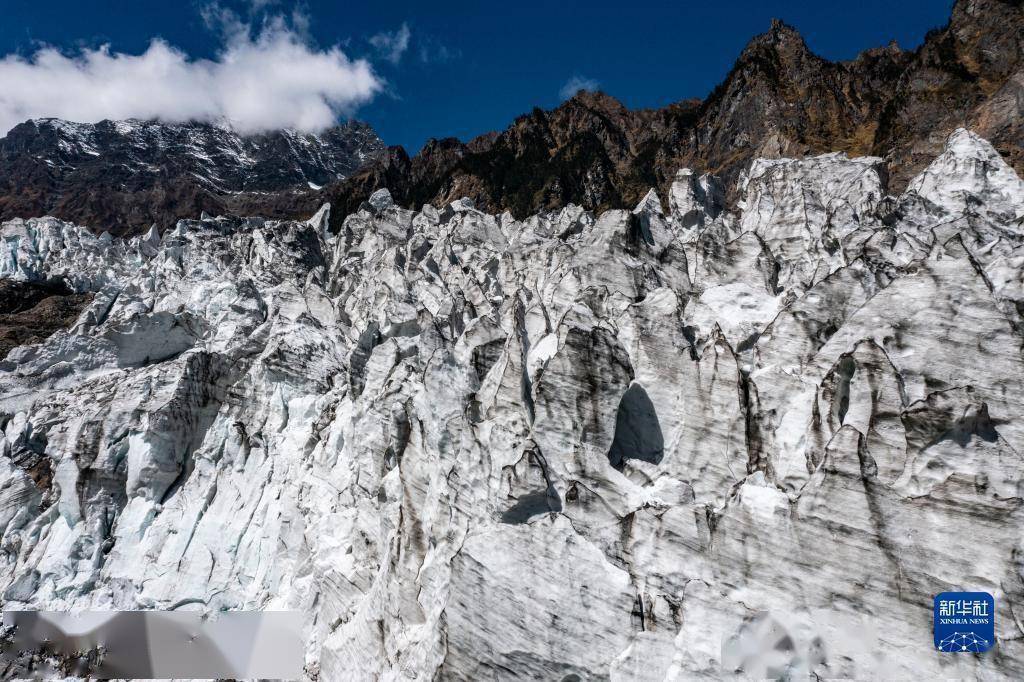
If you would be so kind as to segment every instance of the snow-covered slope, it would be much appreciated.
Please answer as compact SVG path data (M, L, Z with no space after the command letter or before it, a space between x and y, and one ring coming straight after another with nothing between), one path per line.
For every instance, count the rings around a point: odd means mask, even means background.
M307 675L314 679L590 679L690 679L699 676L1020 679L1024 674L1020 626L1024 391L1021 337L1024 187L986 141L958 130L941 156L899 197L884 197L876 160L839 155L756 162L743 177L740 214L724 213L716 181L681 170L664 208L653 192L636 209L593 216L575 207L521 221L477 212L467 201L410 213L379 192L332 237L323 211L307 223L225 219L180 222L174 231L121 241L51 219L6 222L0 230L0 278L61 279L96 296L74 327L38 345L15 348L0 366L0 583L6 608L297 609L307 618ZM937 655L931 644L931 595L959 588L990 591L996 596L997 649L979 656Z
M254 135L240 135L227 124L191 123L178 124L135 120L108 121L92 124L78 123L56 119L37 119L18 125L0 140L0 157L8 164L27 156L45 163L49 172L70 182L93 169L125 178L124 190L131 190L152 181L188 175L210 190L225 192L307 189L310 183L323 185L346 177L382 152L385 146L368 125L354 120L317 134L283 130Z
M386 147L369 125L353 120L312 135L282 130L242 136L228 126L194 122L178 124L132 120L80 124L56 119L38 119L19 124L0 140L0 219L54 216L118 236L138 236L157 223L162 231L171 230L179 218L199 217L204 211L211 214L261 215L280 218L306 215L320 206L319 189L345 178L381 157Z

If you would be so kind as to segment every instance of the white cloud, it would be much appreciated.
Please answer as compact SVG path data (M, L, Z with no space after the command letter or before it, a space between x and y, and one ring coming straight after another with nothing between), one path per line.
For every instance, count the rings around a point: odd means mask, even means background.
M216 59L193 59L162 40L154 39L140 56L110 51L109 47L87 49L70 56L53 47L44 47L26 59L12 53L0 59L0 135L28 118L53 117L81 122L133 118L173 121L228 119L237 130L248 132L287 127L310 131L326 128L374 97L386 85L365 59L351 60L337 46L322 51L311 44L299 26L297 30L279 18L267 20L255 35L249 26L222 14L224 44Z
M411 32L407 24L403 23L398 30L391 32L382 32L372 36L369 40L370 44L375 48L380 56L393 64L398 64L406 50L408 49L411 36Z
M600 83L597 80L576 75L573 75L562 87L559 92L560 97L562 101L567 100L581 90L594 91L600 87Z

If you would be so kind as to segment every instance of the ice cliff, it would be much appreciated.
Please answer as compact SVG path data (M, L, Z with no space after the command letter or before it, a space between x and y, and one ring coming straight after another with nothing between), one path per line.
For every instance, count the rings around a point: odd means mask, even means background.
M64 282L94 296L73 327L0 359L0 585L5 609L298 609L306 618L309 679L690 679L698 676L1024 679L1024 459L1024 184L987 142L961 129L901 197L885 196L880 159L825 156L756 161L740 179L738 212L728 211L717 180L680 171L667 198L650 193L635 210L592 215L573 206L524 220L481 213L466 200L416 213L397 207L382 190L331 235L325 209L306 223L227 218L181 221L173 231L122 240L52 219L11 220L0 227L0 279ZM956 588L995 594L998 645L983 656L939 654L931 644L932 595Z

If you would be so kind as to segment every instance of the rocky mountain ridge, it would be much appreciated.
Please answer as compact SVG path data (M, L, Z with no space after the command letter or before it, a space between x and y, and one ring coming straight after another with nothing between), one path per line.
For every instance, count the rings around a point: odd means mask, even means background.
M322 186L344 179L383 153L384 145L368 125L352 121L313 135L286 130L242 136L225 125L201 123L174 124L131 120L83 124L53 119L40 119L18 125L0 140L0 217L51 215L64 216L81 224L114 234L143 233L155 222L167 228L180 217L198 217L202 212L223 213L266 203L269 195L281 210Z
M635 206L651 186L667 193L678 167L718 174L730 188L754 158L794 157L837 151L884 158L883 181L895 194L940 151L947 136L961 125L988 139L1016 170L1024 171L1024 104L1024 4L1019 0L956 0L947 26L930 32L921 46L908 52L895 45L867 50L851 62L832 62L812 53L796 30L779 21L749 43L723 81L703 100L684 100L656 110L631 110L606 94L582 92L552 111L537 109L515 120L507 129L464 142L454 139L431 140L412 158L402 147L383 148L370 131L359 127L355 137L365 168L344 164L341 173L313 160L311 168L297 163L288 135L271 135L273 150L284 150L285 168L274 167L276 155L266 157L270 167L253 180L234 171L232 153L212 155L199 180L172 170L159 182L139 166L122 168L119 153L88 160L96 172L60 174L29 155L1 151L13 144L0 142L0 219L50 214L111 234L143 234L153 222L167 230L180 217L198 218L202 212L300 219L327 202L332 203L333 230L377 190L386 187L399 205L416 210L428 202L440 206L467 196L488 212L509 211L518 218L573 203L594 211ZM45 137L30 126L21 131L18 149L38 146ZM340 145L345 159L352 148L348 131ZM163 178L162 159L152 171Z
M424 203L443 204L467 195L487 211L509 210L518 217L574 202L592 210L633 207L652 186L666 193L679 166L720 175L730 187L754 158L791 157L836 151L884 158L883 181L896 193L940 151L948 134L965 125L990 141L1018 171L1024 170L1022 121L1024 117L1024 5L1018 0L957 0L947 26L930 32L921 46L910 52L893 45L869 50L850 62L831 62L812 53L796 29L776 20L768 32L751 40L721 84L705 100L686 100L658 110L630 110L605 93L581 93L553 111L533 110L499 134L489 134L467 144L452 139L430 142L411 160L401 148L393 148L379 162L322 193L333 205L338 222L376 190L386 186L399 203L414 210Z
M26 284L58 282L89 299L70 328L12 350L0 364L0 585L6 609L290 609L305 617L305 679L676 679L712 678L1022 679L1024 655L1017 617L1023 601L1024 448L1024 183L990 144L961 129L898 197L885 194L885 159L830 155L753 161L730 190L712 176L679 170L665 195L650 190L633 209L594 214L574 205L520 219L480 211L467 199L411 212L379 190L331 231L326 207L306 222L227 217L180 221L174 229L120 240L48 217L0 224L0 279ZM937 655L931 643L932 595L961 588L995 595L997 646L985 655Z

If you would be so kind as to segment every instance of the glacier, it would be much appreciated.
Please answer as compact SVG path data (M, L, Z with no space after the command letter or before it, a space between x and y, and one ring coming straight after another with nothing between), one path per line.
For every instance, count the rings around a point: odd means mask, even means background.
M1024 679L1024 355L1024 183L983 138L958 129L939 156L897 197L886 195L882 159L826 156L755 161L739 180L739 205L732 211L716 178L680 170L664 203L653 191L632 211L614 210L595 216L575 206L521 220L477 211L470 200L406 211L381 189L333 235L328 229L329 205L306 222L226 217L179 221L173 230L123 240L50 218L10 220L0 226L0 278L32 282L59 280L94 297L72 327L0 359L0 590L5 609L297 610L305 618L306 679L490 679L899 678ZM986 654L950 655L933 650L932 595L957 588L994 594L998 645Z

